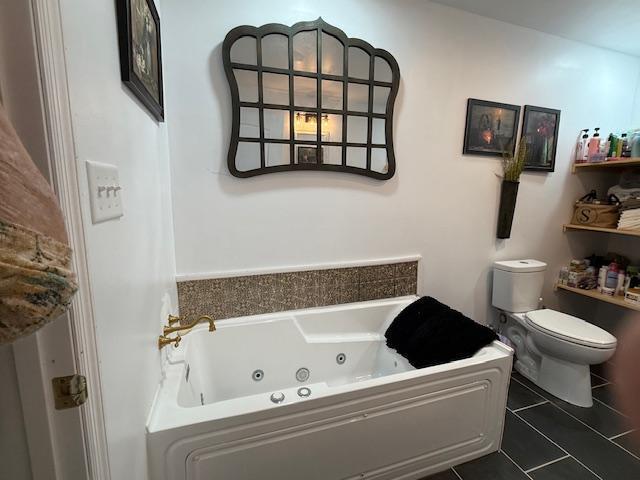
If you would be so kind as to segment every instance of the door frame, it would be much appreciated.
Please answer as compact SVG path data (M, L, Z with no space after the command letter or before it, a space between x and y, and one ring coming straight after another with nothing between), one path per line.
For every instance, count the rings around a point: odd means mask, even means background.
M59 0L30 0L34 41L37 57L43 120L45 125L47 147L51 169L51 180L62 210L72 252L72 261L79 287L68 312L68 325L61 343L72 350L75 371L66 374L80 373L86 377L89 398L86 403L79 408L81 439L71 439L83 443L89 478L95 480L110 480L107 437L103 406L93 300L91 287L81 206L81 198L69 94L60 4ZM34 460L34 448L44 447L50 454L37 457L45 464L37 467L49 467L47 478L56 471L58 480L65 480L57 469L55 454L66 451L55 432L56 424L52 419L61 412L53 409L51 380L41 359L43 346L35 335L30 345L16 350L16 368L21 379L20 385L30 456ZM38 384L28 393L34 393L25 399L22 390L29 381ZM49 434L37 439L39 431Z

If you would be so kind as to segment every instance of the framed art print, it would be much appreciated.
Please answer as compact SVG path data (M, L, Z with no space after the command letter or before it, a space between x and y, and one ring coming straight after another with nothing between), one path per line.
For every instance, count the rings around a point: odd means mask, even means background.
M555 161L558 138L558 133L560 118L560 110L525 105L521 139L526 142L527 148L527 154L525 164L525 170L532 170L553 172L555 167Z
M488 155L502 157L504 150L514 154L520 113L520 106L474 99L469 98L467 106L467 112L463 151L464 154Z
M158 121L164 121L164 109L160 25L159 17L153 0L116 0L120 58L121 78L123 82Z

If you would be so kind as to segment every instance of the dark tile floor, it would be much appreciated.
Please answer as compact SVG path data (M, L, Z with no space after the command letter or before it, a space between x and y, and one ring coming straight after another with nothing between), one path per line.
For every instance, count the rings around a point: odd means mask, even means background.
M607 370L602 366L593 366L592 371L593 407L588 409L577 407L560 400L536 386L517 372L513 372L509 391L502 447L500 451L428 477L422 480L640 480L640 444L631 436L627 418L616 406Z

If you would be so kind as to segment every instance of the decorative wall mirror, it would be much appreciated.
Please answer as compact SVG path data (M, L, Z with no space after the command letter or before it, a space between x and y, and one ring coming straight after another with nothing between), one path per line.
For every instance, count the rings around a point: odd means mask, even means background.
M348 172L383 180L391 178L395 172L395 158L393 148L393 112L400 76L398 64L390 53L372 46L363 40L348 38L344 32L320 19L315 21L298 23L290 27L279 24L268 24L261 27L241 26L230 31L223 42L223 61L232 96L232 133L228 156L228 168L235 177L247 177L274 172L298 170L324 170Z

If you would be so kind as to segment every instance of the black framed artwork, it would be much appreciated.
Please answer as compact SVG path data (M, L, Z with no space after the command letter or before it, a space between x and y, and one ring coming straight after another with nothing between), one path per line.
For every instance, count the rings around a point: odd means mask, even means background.
M514 153L519 121L520 106L468 98L463 153L467 154L497 156L501 157L504 151Z
M121 78L123 82L158 121L164 121L164 109L160 25L159 17L153 0L116 0L120 59Z
M316 164L320 163L317 155L318 151L317 147L313 147L299 146L297 149L298 164ZM320 151L320 160L322 157L322 148Z
M525 105L521 138L526 142L527 148L527 153L525 163L525 170L554 172L555 162L558 138L558 133L561 110Z

